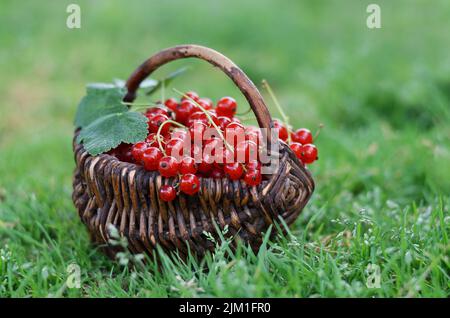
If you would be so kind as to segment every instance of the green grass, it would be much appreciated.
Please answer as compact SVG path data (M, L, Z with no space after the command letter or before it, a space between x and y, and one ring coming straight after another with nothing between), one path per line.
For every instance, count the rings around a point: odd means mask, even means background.
M0 106L0 296L7 297L81 296L86 297L174 296L337 297L449 297L450 161L450 5L445 1L381 1L383 29L371 31L365 27L367 1L293 1L280 6L277 1L151 1L76 1L82 7L82 29L70 30L65 27L67 1L48 1L34 2L3 1L0 5L0 93L3 97ZM212 47L231 57L257 83L267 77L296 126L305 126L314 129L320 122L326 125L318 140L320 160L311 167L317 186L314 196L287 236L265 244L257 256L243 246L229 256L227 242L200 264L191 260L186 264L164 257L159 271L153 261L144 269L133 271L107 259L92 246L71 202L71 177L74 165L71 143L75 110L87 82L126 78L139 63L159 49L181 43L197 43ZM183 65L191 65L193 69L173 84L180 90L192 89L216 99L224 95L235 96L243 109L247 108L243 98L224 75L201 62L188 60L175 63L154 74L159 77ZM81 267L82 289L66 288L67 266L75 262ZM380 288L367 288L368 264L377 264L381 272ZM279 116L272 105L273 116Z

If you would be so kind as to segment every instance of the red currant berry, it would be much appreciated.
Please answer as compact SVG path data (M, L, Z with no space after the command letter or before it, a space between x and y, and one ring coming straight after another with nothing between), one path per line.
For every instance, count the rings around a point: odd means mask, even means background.
M191 147L191 157L193 157L196 161L197 162L201 160L202 156L202 148L198 145L196 144L192 144Z
M181 157L183 153L184 143L184 141L178 138L172 138L166 143L165 147L165 151L168 156L173 156L177 158Z
M260 170L261 168L261 163L259 161L255 160L250 160L246 165L247 170Z
M235 161L236 157L236 151L232 151L229 149L225 147L222 153L223 153L223 163L231 163Z
M204 153L202 159L202 160L198 165L198 171L203 174L208 174L213 168L213 163L214 161L211 155Z
M174 98L170 98L166 100L164 104L167 107L172 111L175 111L178 105L178 101Z
M195 141L200 142L203 140L204 134L208 127L202 122L194 122L189 128L190 138L191 136L191 141L194 142Z
M302 145L298 142L291 142L290 147L298 159L303 160L302 157Z
M158 169L159 162L163 155L160 149L156 147L149 147L143 152L142 156L142 160L144 165L144 168L147 170L154 171Z
M176 191L174 187L169 185L164 185L160 187L159 195L161 199L162 200L166 202L173 201L176 197Z
M187 91L189 92L186 92L182 98L182 101L186 100L190 100L186 97L188 97L195 101L198 101L199 97L199 96L196 92L192 91Z
M244 171L242 166L240 163L236 162L232 163L229 163L224 165L224 168L223 168L226 175L232 180L239 180L241 177Z
M171 156L167 156L160 159L158 169L160 173L163 177L173 177L177 175L179 168L179 162L173 157Z
M288 131L286 127L279 121L277 120L275 120L273 121L274 129L278 130L278 136L280 140L286 141L288 137Z
M217 137L212 137L204 142L204 145L203 152L209 154L213 156L216 155L216 151L219 155L220 150L221 152L223 148L223 144L222 139L221 139ZM220 152L220 156L222 155Z
M260 141L262 137L262 133L261 132L258 128L253 129L252 127L247 127L245 133L245 139L256 143L258 146L260 143Z
M306 164L310 164L317 160L318 158L318 151L315 145L311 144L306 144L302 146L301 151L301 156L302 156L301 160Z
M216 179L220 179L224 177L224 172L223 170L218 168L215 168L210 172L209 177Z
M145 116L150 119L157 115L163 115L168 116L168 110L162 107L152 107L148 109L147 109L145 113Z
M220 130L225 131L226 127L231 123L231 119L225 116L219 116L218 119L218 126L222 129Z
M260 184L262 180L262 178L260 170L247 170L246 174L245 172L244 180L247 185L251 186L255 186Z
M238 162L248 162L251 160L257 160L258 158L258 147L256 143L252 141L248 140L244 140L237 145L236 150L236 154Z
M197 171L198 167L193 157L185 156L181 161L180 163L179 170L181 174L195 174Z
M149 144L149 146L153 145L157 140L156 139L156 133L149 133L149 134L146 139L145 141Z
M188 131L179 129L175 129L177 130L173 130L170 135L170 139L181 139L183 141L187 141L188 137Z
M157 133L158 130L161 125L168 120L167 116L162 114L158 114L153 117L149 120L148 125L149 132ZM169 132L171 124L170 123L166 123L162 128L161 133L162 135L166 135Z
M141 163L143 153L148 146L149 145L145 142L138 142L132 146L132 155L134 159L137 163Z
M239 123L235 122L231 122L231 123L227 125L224 134L225 132L225 137L227 142L232 145L236 146L238 142L245 140L245 130L243 125Z
M114 150L114 154L120 161L127 162L133 162L134 159L132 153L132 144L122 143L115 149Z
M184 100L179 104L178 104L176 109L175 112L176 116L176 120L181 123L184 124L186 123L190 116L194 111L196 107L196 106L192 101L188 100Z
M206 118L206 117L205 113L199 110L195 110L197 111L192 112L189 119L192 120L194 120Z
M245 133L245 128L241 123L232 121L232 122L227 125L226 128L226 129L237 130L243 130Z
M217 104L216 111L218 116L225 116L231 118L233 117L236 112L237 106L236 102L233 98L229 97L224 97L219 100Z
M309 130L305 128L303 128L296 130L297 131L291 133L291 137L292 141L297 142L303 144L312 144L313 142L313 138L312 134Z
M211 100L208 98L199 98L197 101L198 104L206 110L209 110L213 108L213 104Z
M200 182L197 176L193 174L186 174L181 177L180 184L180 188L181 192L182 192L189 195L193 195L199 191L200 187Z

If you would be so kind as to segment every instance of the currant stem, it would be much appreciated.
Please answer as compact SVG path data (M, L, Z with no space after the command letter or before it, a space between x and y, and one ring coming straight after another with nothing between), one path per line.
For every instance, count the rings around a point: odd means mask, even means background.
M287 129L288 131L290 126L289 123L289 118L285 113L272 90L267 80L263 79L262 82L263 87L267 90L273 101L279 112L283 118L283 120L285 123ZM291 137L289 133L288 134L288 143L292 142L291 141Z
M158 127L158 130L156 136L160 150L163 152L164 156L166 156L166 153L161 143L161 134L162 128L165 124L170 123L182 128L187 128L187 127L178 122L169 119L165 121Z
M320 123L316 132L313 138L313 140L315 143L321 131L324 128L324 124L322 123Z
M252 110L253 109L249 108L244 112L240 113L236 113L237 116L242 116L250 113Z

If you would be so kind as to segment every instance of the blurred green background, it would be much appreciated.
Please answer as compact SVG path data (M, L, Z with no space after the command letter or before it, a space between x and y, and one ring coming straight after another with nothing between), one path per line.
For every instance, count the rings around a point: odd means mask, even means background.
M108 82L115 78L126 79L141 62L160 49L179 44L194 43L214 48L234 60L259 87L263 78L268 79L291 118L294 127L307 127L314 131L321 122L326 126L317 141L320 160L310 167L318 185L314 198L292 230L300 232L315 214L309 239L313 241L342 230L332 219L343 217L357 222L361 209L368 211L392 232L400 222L385 211L394 207L402 211L413 206L441 210L447 227L450 183L450 5L448 1L365 1L359 0L337 1L238 1L138 1L7 1L0 2L0 211L0 245L8 244L18 263L54 264L54 268L86 256L93 269L98 265L95 257L90 254L87 237L71 202L71 181L74 164L71 146L74 114L87 82ZM159 78L186 64L192 69L174 82L173 86L183 91L191 89L216 100L225 95L235 96L242 111L247 108L246 102L226 76L203 62L194 60L176 61L157 71L153 77ZM3 290L6 295L45 295L58 288L33 276L10 283ZM367 29L366 6L373 2L381 6L382 29ZM66 28L66 6L75 2L81 6L81 29ZM380 295L403 295L400 288ZM429 244L440 244L441 231ZM279 117L268 97L273 117ZM300 295L293 290L282 295ZM409 222L416 225L417 215ZM425 249L425 240L418 244ZM442 251L434 245L431 250Z

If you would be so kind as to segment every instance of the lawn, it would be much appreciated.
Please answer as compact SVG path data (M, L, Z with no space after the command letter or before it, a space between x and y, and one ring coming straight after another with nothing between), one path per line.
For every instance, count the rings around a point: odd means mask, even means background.
M0 297L348 297L449 297L450 172L450 4L446 1L376 1L382 9L382 29L366 28L366 6L375 1L291 1L280 5L278 1L184 1L180 0L162 1L17 1L7 0L0 3L0 136ZM325 126L317 142L321 158L311 168L317 187L312 199L286 236L267 242L256 256L244 245L230 255L226 241L202 262L181 262L163 255L160 268L154 262L135 270L111 261L93 247L71 201L73 161L72 145L74 114L87 82L108 82L115 78L126 78L145 59L160 49L182 43L197 43L217 49L234 60L259 86L263 77L269 80L295 126L316 129L321 122ZM174 82L173 87L183 91L192 89L217 99L225 95L235 96L241 109L247 109L245 100L225 76L205 63L185 59L163 68L154 75L156 79L181 66L190 65L190 70ZM68 29L66 7L70 2L81 5L81 29ZM81 268L81 289L67 287L68 266L74 263ZM280 116L269 101L273 117Z

